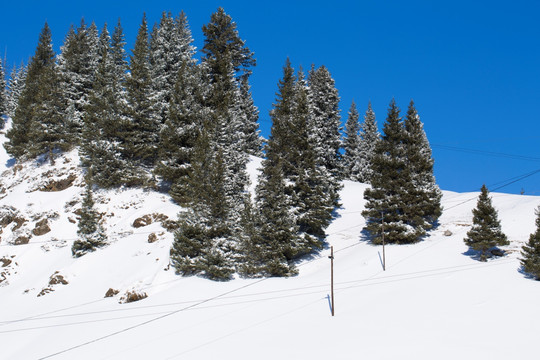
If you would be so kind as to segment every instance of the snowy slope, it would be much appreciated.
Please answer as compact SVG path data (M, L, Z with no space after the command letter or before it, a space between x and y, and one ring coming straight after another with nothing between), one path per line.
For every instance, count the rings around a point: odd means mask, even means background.
M492 193L493 201L511 243L508 256L481 263L466 255L467 249L462 240L471 224L471 209L475 206L477 194L444 192L441 225L422 243L406 246L387 246L386 251L387 271L381 270L381 247L369 245L361 236L364 184L345 181L341 195L343 207L327 230L328 242L335 250L336 317L331 317L328 298L330 277L329 248L299 264L300 274L294 278L238 279L227 282L214 282L196 277L179 277L168 265L168 254L173 235L165 230L166 222L156 221L147 226L133 227L134 221L146 215L161 214L173 220L180 209L163 194L133 190L101 191L96 196L97 208L104 214L106 229L112 240L109 246L77 259L71 258L70 247L76 235L76 214L83 188L76 152L66 154L52 167L48 164L5 167L7 156L0 152L3 169L0 207L10 207L27 220L19 229L11 231L15 223L3 227L0 245L0 268L6 278L0 285L0 359L359 359L490 359L535 358L537 337L540 332L540 284L519 273L519 248L534 229L534 210L540 202L539 197ZM39 191L52 179L61 180L70 175L74 178L72 186L57 192ZM135 290L149 296L138 302L121 303L122 294ZM43 235L32 235L35 224L47 216L51 231ZM253 187L259 160L253 158L249 168ZM28 244L11 245L22 234L32 234ZM104 298L109 287L118 290L118 295ZM156 233L157 241L150 243L147 236ZM443 235L449 229L451 236Z

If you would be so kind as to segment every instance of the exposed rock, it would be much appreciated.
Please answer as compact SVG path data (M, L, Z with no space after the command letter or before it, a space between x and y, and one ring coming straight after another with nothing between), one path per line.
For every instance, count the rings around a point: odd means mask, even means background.
M148 243L153 243L157 241L158 239L157 235L154 233L150 233L148 237Z
M122 303L128 303L138 301L148 297L147 293L142 292L138 292L134 290L132 291L128 291L121 297L119 302Z
M68 220L70 223L74 223L75 225L76 221L76 220L70 217L68 217Z
M36 223L35 227L32 231L32 235L33 234L36 236L40 236L45 234L51 231L51 229L48 224L48 219L45 218Z
M148 214L138 218L134 221L132 226L136 228L138 228L150 225L154 222L162 222L162 223L168 220L168 219L167 215L154 213L155 214Z
M450 230L446 230L444 233L444 236L452 236L453 234Z
M24 236L21 236L17 237L13 243L15 245L21 245L28 244L30 239L30 237L26 236L22 235Z
M58 180L53 180L48 183L40 188L39 187L39 191L48 192L53 192L62 191L72 186L74 182L76 179L76 175L72 174L71 174L66 178Z
M52 275L51 276L49 281L49 285L55 285L59 284L66 285L68 284L68 281L57 271Z
M27 220L21 217L15 217L14 219L13 217L13 222L15 222L15 226L13 226L12 230L13 232L21 228L26 221L27 223Z
M10 265L12 262L12 260L4 257L0 259L0 263L2 263L2 267L6 267Z
M109 288L105 295L105 298L112 297L118 294L119 292L120 291L112 288Z

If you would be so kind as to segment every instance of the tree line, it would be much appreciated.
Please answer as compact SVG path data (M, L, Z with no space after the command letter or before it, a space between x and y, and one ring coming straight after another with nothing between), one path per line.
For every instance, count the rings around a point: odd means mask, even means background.
M288 276L296 274L296 261L324 247L325 231L339 205L342 180L348 179L372 184L365 192L366 233L373 243L380 243L383 233L388 243L413 243L419 241L435 226L442 210L440 205L441 193L435 182L431 150L413 101L403 120L395 101L391 101L381 135L370 103L361 122L356 103L352 103L343 130L339 108L340 98L329 70L324 66L295 70L287 58L270 115L272 122L270 137L265 142L258 130L259 113L251 95L250 76L256 63L253 53L239 35L235 21L220 7L202 28L205 37L200 60L195 59L196 51L186 15L182 12L176 16L165 12L151 30L144 15L131 54L126 54L124 33L119 20L110 34L106 23L100 32L94 23L70 27L58 55L53 50L49 25L43 26L35 53L28 64L13 68L7 84L0 62L0 112L12 117L12 127L7 133L6 151L20 161L43 157L53 162L59 152L78 148L87 182L77 240L72 247L73 256L81 256L107 243L105 233L93 208L92 190L96 188L147 187L166 191L182 206L171 252L171 261L179 274L187 275L199 274L214 280L228 280L236 273L246 276ZM248 189L250 181L246 169L250 154L264 157L253 199Z

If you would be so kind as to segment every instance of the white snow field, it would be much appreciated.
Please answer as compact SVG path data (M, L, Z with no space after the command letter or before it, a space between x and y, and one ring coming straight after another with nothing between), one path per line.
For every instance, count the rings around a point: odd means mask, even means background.
M162 214L173 220L181 209L170 201L168 196L150 191L126 190L96 192L95 200L99 211L103 213L111 245L76 259L71 256L71 245L76 237L76 214L83 189L76 151L58 158L54 166L33 164L6 167L7 157L0 146L1 171L0 208L26 220L17 230L17 221L2 226L0 246L0 335L0 359L131 359L501 359L536 359L540 329L540 284L519 272L519 249L534 229L534 210L540 203L540 197L491 193L510 244L505 248L509 255L482 263L469 256L463 238L470 227L477 194L444 192L443 204L445 208L438 227L423 241L415 245L386 247L387 269L383 271L381 263L382 247L370 245L361 234L364 184L345 181L341 195L343 207L327 230L327 242L334 247L335 317L331 316L329 301L330 287L329 246L316 256L298 263L300 275L290 278L248 279L237 278L227 282L214 282L202 278L177 276L169 265L169 251L173 237L158 220L138 228L132 226L134 220L145 215ZM51 178L65 179L70 173L73 185L62 191L42 192ZM127 291L145 292L149 297L136 302L120 303ZM51 231L42 235L30 234L36 223L46 217ZM254 158L248 169L254 181L258 162ZM12 245L19 238L30 235L28 244ZM109 288L119 290L118 295L104 298ZM156 234L156 240L150 243L147 236Z

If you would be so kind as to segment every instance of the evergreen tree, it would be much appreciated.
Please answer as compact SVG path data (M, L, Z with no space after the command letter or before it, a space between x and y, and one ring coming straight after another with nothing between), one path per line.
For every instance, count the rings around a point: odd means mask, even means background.
M134 172L124 160L122 156L122 149L121 126L126 123L122 116L122 102L117 95L122 92L120 83L116 73L116 66L114 59L106 24L103 29L100 41L101 45L100 62L92 90L89 95L89 101L85 109L83 118L84 122L83 137L81 147L81 157L83 165L87 168L92 183L104 188L116 187L129 182L128 176Z
M25 86L26 79L27 73L27 67L23 64L20 65L22 66L13 68L10 77L8 87L8 96L7 111L7 115L12 118L15 116L15 112L17 108L19 99Z
M16 111L13 118L12 128L7 133L7 138L10 140L4 144L7 152L18 159L28 156L28 149L31 138L29 130L32 124L35 120L35 112L37 107L40 103L37 96L46 73L54 66L54 52L52 48L51 37L51 30L46 22L40 34L35 54L31 59L28 66L28 72L25 87L19 99Z
M84 195L82 206L80 219L78 225L78 229L77 233L79 238L73 243L72 250L72 255L75 257L80 257L86 254L106 245L107 239L104 229L100 221L100 217L94 207L94 202L92 194L92 186L88 182Z
M406 151L404 144L405 138L405 133L399 113L400 111L393 99L389 107L386 121L383 127L384 134L381 141L377 143L372 163L373 174L371 180L371 188L365 189L364 196L366 201L365 209L362 213L366 220L365 230L371 235L373 243L380 244L383 231L386 242L400 244L417 242L418 238L414 227L410 225L405 213L405 208L407 204L404 200L411 183Z
M8 104L7 87L4 68L1 59L0 60L0 117L3 115L7 115L8 113ZM4 127L3 120L0 119L1 127Z
M343 162L343 177L357 182L359 177L358 171L353 171L358 161L360 144L361 140L359 132L360 128L359 119L359 114L357 110L356 105L353 101L349 110L347 120L345 126L345 137L343 145L344 151L342 160Z
M156 115L155 100L152 90L152 84L150 64L150 57L146 16L144 14L137 36L134 48L133 53L130 57L129 72L130 74L126 81L127 95L127 114L130 122L123 135L125 143L125 156L127 160L140 169L140 182L143 183L147 181L148 174L144 171L146 167L152 167L157 159L159 135L159 121Z
M409 223L416 229L418 237L424 236L425 232L433 227L442 212L440 201L442 197L442 193L436 183L433 173L433 165L432 152L421 122L413 102L411 100L408 110L404 125L406 135L404 143L406 150L408 162L408 170L411 175L411 183L404 199L407 204L404 211Z
M84 107L88 104L88 99L93 83L99 61L99 51L98 47L99 39L98 31L94 22L88 27L82 18L80 25L76 30L72 27L70 29L61 48L61 52L58 58L58 69L60 73L66 106L64 112L67 117L67 131L70 135L70 141L75 144L79 144L80 137L82 131Z
M362 123L360 127L360 140L358 150L358 155L357 160L353 166L352 173L357 175L357 180L364 183L370 183L373 172L372 167L372 163L376 147L380 139L380 135L378 131L375 115L373 111L370 103L369 103Z
M241 150L251 155L258 156L262 156L262 138L258 129L259 110L255 105L252 96L249 83L247 77L243 77L240 81L240 110L245 116L245 123L242 129L244 140L244 148Z
M248 262L243 266L250 266L250 270L246 275L281 276L290 276L298 273L293 262L297 257L298 253L293 244L298 241L298 228L290 212L291 205L288 197L285 193L285 181L282 170L283 169L280 159L274 159L268 158L263 161L263 167L256 190L257 195L256 200L259 217L259 232L251 237L248 248L249 254Z
M255 153L260 150L260 141L253 141L259 138L257 131L256 120L257 109L253 105L247 81L251 73L251 67L255 66L256 62L251 51L240 38L233 19L221 8L211 15L210 23L202 27L205 40L202 52L204 56L201 61L208 70L210 83L212 89L207 100L214 113L215 132L219 132L219 123L229 120L235 122L227 127L236 127L239 132L240 140L237 144L237 148L241 151L248 149L250 153ZM243 92L238 90L243 87Z
M163 12L159 25L154 26L150 43L150 54L152 77L152 85L155 98L157 115L161 123L165 122L168 108L176 82L176 77L183 62L194 63L193 56L196 48L192 45L193 41L185 13L182 12L175 20L170 13Z
M335 86L335 82L327 68L322 66L317 69L313 67L309 73L309 83L311 110L310 122L311 134L311 139L316 156L316 161L317 165L327 171L328 175L327 179L326 190L331 196L334 206L339 206L339 198L341 167L341 157L340 153L341 139L340 133L341 127L338 92Z
M530 235L529 240L526 244L523 245L521 253L522 257L520 261L524 271L532 276L537 280L540 280L540 206L536 211L537 217L535 222L536 224L536 231Z
M192 167L189 178L192 203L188 210L179 214L180 226L176 234L171 251L171 260L178 273L184 275L200 274L214 280L229 280L234 270L234 261L232 257L237 246L233 238L229 224L229 207L225 187L225 169L220 150L212 152L212 145L205 125L195 144Z
M473 224L471 229L467 232L467 236L464 240L465 244L474 250L481 252L480 257L480 261L485 261L492 255L490 251L493 247L508 245L509 243L505 234L502 234L500 222L498 218L497 212L493 206L487 187L483 185L478 199L477 206L473 211Z
M160 161L157 166L156 171L166 182L170 183L170 194L174 200L183 205L189 204L189 184L188 180L191 167L193 149L198 135L198 131L209 111L204 105L204 93L201 82L202 75L198 66L188 61L184 61L178 72L177 79L168 110L167 118L160 133Z

